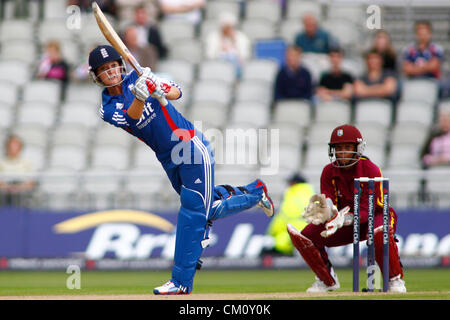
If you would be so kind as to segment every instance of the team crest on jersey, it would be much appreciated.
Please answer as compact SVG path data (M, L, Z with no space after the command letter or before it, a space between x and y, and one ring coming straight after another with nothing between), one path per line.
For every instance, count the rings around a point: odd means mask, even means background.
M340 136L338 137L343 136L343 130L341 129L340 128L337 132L337 136Z
M124 105L123 103L116 103L116 109L122 109Z

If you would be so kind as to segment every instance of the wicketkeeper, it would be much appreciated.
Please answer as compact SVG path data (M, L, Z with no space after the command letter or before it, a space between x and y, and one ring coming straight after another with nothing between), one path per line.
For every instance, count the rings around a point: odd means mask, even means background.
M303 258L316 275L316 281L306 292L323 292L336 290L340 288L338 278L329 259L325 248L347 245L353 242L353 215L350 211L353 206L353 196L354 178L365 177L373 178L382 176L380 169L367 157L362 155L366 143L358 129L350 125L342 125L333 130L329 144L329 155L331 163L323 168L320 184L321 194L312 196L309 204L304 211L303 216L309 224L300 232L291 225L287 226L292 242ZM389 230L389 291L402 293L407 291L403 279L403 272L394 235L397 224L397 216L393 208L389 208L390 217ZM382 187L381 183L377 182L375 195L376 199L374 225L375 229L374 236L375 258L380 268L383 264L383 208ZM367 182L361 185L362 190L360 202L360 209L361 241L367 240L368 220L368 201Z
M258 179L244 187L214 186L214 158L210 145L201 132L196 129L191 122L182 116L169 101L181 98L181 88L174 83L158 78L149 68L145 68L140 78L134 70L127 75L123 59L113 47L104 44L91 51L89 57L89 67L90 73L95 82L105 88L102 93L102 104L100 108L100 115L103 120L126 131L139 139L154 151L175 190L180 196L180 209L178 214L174 261L171 280L161 286L154 289L154 294L189 294L193 288L193 281L199 259L203 250L208 244L208 229L210 222L258 205L263 208L264 212L270 217L274 215L274 208L264 183ZM166 98L167 103L161 98Z

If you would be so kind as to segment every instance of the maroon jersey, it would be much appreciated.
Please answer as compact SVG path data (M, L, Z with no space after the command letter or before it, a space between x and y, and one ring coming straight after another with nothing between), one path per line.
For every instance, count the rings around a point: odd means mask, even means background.
M325 194L327 198L330 198L339 210L348 205L353 212L354 186L354 178L367 177L371 178L378 177L382 177L382 173L378 166L366 157L361 157L359 161L354 165L347 168L340 168L334 167L331 163L324 167L322 172L320 185L322 194ZM368 196L367 183L361 183L360 214L360 223L367 223L368 217ZM383 209L382 186L382 182L375 182L375 216L382 215ZM395 216L395 212L390 207L391 217Z

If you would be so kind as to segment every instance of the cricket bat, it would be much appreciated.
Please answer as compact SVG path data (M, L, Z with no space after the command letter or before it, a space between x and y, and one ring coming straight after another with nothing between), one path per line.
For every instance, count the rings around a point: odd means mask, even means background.
M102 33L106 39L118 52L133 68L137 72L138 76L141 76L143 72L141 67L139 63L135 58L130 52L116 32L107 19L96 2L94 1L92 4L92 8L98 25ZM160 101L164 106L168 104L166 98L162 97Z

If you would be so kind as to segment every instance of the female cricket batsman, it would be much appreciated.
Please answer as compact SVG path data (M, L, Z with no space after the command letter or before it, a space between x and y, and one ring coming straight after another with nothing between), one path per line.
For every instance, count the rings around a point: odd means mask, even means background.
M366 143L358 129L350 125L342 125L335 128L332 133L329 144L329 155L331 163L325 166L322 172L320 181L321 195L313 195L303 214L303 216L309 224L300 232L291 225L287 226L293 244L316 275L316 281L306 292L323 292L336 290L340 288L339 281L326 252L325 247L335 247L353 243L353 215L348 211L353 207L353 196L354 178L365 177L382 177L381 171L371 160L362 154ZM393 209L389 208L390 215L389 232L389 291L402 293L407 291L403 279L403 272L394 236L397 224L397 215ZM383 257L382 252L383 242L382 221L383 201L380 182L376 182L375 205L374 234L375 258L380 268L383 264ZM367 240L368 220L368 201L367 182L362 187L360 207L361 240Z
M149 68L145 68L140 78L135 71L126 74L124 61L115 49L108 45L100 45L89 53L89 70L94 82L103 87L100 115L103 120L117 127L122 128L148 145L155 153L176 192L180 195L181 206L178 214L174 261L171 280L153 290L154 294L189 294L193 288L193 280L198 262L203 250L208 244L209 222L248 209L258 204L269 217L273 216L274 208L264 183L258 179L244 187L233 187L226 185L214 187L214 160L210 145L201 132L196 129L191 122L182 116L169 101L181 98L181 89L175 83L159 79ZM167 104L161 103L163 96L168 100Z

